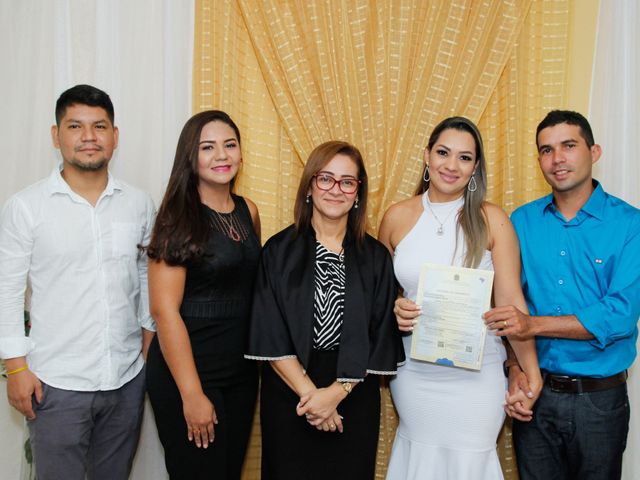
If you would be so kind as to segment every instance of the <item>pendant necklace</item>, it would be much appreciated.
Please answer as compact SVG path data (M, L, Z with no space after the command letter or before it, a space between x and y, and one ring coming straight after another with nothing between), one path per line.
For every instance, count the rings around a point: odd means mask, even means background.
M441 237L444 233L444 224L448 219L454 211L458 211L459 210L458 206L451 209L443 221L440 220L433 209L430 201L427 196L426 202L425 202L431 213L439 225L436 230L436 234Z
M236 242L244 241L249 237L243 225L236 216L236 205L233 203L233 209L228 213L223 214L210 207L207 208L213 213L212 220L214 220L215 228L217 230L228 238ZM229 197L226 203L228 205L231 198Z
M241 240L241 236L236 229L233 224L233 210L230 215L231 218L227 219L221 214L215 210L212 211L214 212L226 231L227 236L234 241L238 242Z

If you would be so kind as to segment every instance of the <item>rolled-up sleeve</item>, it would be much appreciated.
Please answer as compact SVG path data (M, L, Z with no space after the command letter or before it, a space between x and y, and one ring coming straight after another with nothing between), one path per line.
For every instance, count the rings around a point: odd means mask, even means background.
M575 312L576 316L586 329L595 337L591 342L593 346L603 349L617 340L629 337L634 334L640 313L640 222L636 222L616 262L616 273L612 278L606 294L596 302Z
M137 264L140 286L140 294L138 310L138 322L141 327L149 331L156 332L156 325L150 313L148 283L148 258L145 250L140 253L137 260ZM142 243L145 247L149 245L156 213L154 204L151 198L147 196L144 231Z
M13 197L5 205L0 215L0 357L5 359L24 356L32 350L33 346L32 341L25 335L24 326L24 308L25 294L33 244L33 230L32 219L25 205L18 198Z

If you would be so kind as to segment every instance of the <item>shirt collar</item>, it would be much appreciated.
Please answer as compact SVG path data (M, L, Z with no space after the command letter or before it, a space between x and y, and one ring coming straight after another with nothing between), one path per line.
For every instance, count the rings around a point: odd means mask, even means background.
M592 179L594 190L587 201L583 206L578 213L583 212L598 219L602 219L604 216L604 211L606 204L606 194L598 180ZM557 208L555 207L553 193L541 198L541 204L543 213L550 212L557 212Z
M73 197L77 195L70 187L61 174L63 168L63 164L61 161L53 170L47 181L49 192L52 195L57 193L69 195ZM106 187L101 196L111 195L117 190L119 191L123 189L121 182L112 176L111 172L108 172L108 182Z
M604 218L604 212L606 204L606 194L603 189L601 185L598 181L594 179L593 184L595 188L587 202L583 206L581 210L590 215L600 220Z

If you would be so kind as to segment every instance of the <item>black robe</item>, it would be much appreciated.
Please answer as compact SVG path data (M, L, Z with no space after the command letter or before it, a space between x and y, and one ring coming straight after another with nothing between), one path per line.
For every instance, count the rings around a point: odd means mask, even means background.
M306 371L308 367L313 343L316 236L311 226L306 232L298 234L293 224L271 238L263 248L255 285L248 346L247 359L276 360L295 356ZM366 235L361 245L356 244L351 235L347 234L343 243L346 273L344 310L337 364L336 380L362 381L367 374L393 375L404 361L404 352L393 309L397 291L391 258L386 248L370 235Z

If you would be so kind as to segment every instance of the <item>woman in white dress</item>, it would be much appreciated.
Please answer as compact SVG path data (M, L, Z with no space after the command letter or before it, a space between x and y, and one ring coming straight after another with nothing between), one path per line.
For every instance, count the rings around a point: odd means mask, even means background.
M520 264L518 240L508 217L502 209L484 201L486 190L486 168L481 136L476 126L465 117L450 117L436 126L425 150L425 171L415 196L392 206L385 214L379 232L379 238L394 254L394 269L404 293L396 302L395 311L400 330L407 333L403 339L407 361L390 384L392 396L399 415L399 425L393 447L387 476L387 480L430 479L503 479L496 449L496 440L504 419L503 406L506 388L502 365L505 358L505 350L500 338L487 331L481 370L477 371L428 363L410 358L411 332L421 309L415 303L420 267L425 262L489 270L494 269L493 301L495 305L514 305L526 312L527 306L520 287ZM529 398L522 393L509 402L519 401L521 409L530 411L542 385L533 341L509 340L528 378L533 395Z

